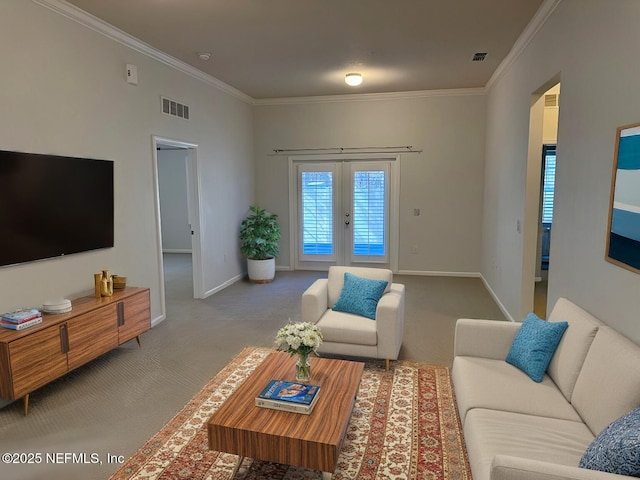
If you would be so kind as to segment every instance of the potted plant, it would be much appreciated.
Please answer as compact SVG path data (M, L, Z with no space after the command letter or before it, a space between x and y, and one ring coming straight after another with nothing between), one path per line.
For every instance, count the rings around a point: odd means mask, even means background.
M275 259L278 255L278 241L281 235L276 214L270 213L256 205L250 206L250 212L242 222L239 236L241 244L240 249L243 254L247 256L248 273L250 280L259 283L266 283L272 281L275 276Z

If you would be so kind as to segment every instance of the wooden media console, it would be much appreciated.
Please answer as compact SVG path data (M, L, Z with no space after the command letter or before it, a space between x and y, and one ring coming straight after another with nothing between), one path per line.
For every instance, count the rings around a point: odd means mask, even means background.
M55 314L43 313L43 323L20 331L0 328L0 398L12 400L24 398L24 415L28 414L29 394L35 390L134 338L140 343L139 335L150 329L150 291L145 288L131 287L115 291L112 297L87 296L72 301L72 309L69 313Z

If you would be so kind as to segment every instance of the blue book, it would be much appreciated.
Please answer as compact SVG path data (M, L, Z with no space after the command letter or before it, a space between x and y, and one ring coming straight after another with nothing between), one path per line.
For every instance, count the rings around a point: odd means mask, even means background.
M268 400L274 400L310 406L320 389L320 386L306 384L297 382L293 382L278 380L271 380L265 389L259 394L258 398Z

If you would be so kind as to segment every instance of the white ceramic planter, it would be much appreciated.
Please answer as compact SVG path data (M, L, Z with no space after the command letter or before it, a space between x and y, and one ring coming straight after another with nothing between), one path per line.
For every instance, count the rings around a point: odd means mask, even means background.
M272 281L275 277L275 258L264 260L255 260L249 259L247 260L248 270L248 275L250 280L257 283L267 283Z

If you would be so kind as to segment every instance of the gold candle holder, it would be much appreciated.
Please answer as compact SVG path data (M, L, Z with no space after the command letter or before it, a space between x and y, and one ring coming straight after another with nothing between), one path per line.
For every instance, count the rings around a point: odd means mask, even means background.
M102 277L102 273L97 273L95 274L94 274L95 294L96 298L100 298L102 295L101 291Z
M102 273L98 273L94 274L94 278L95 294L96 298L107 297L113 295L113 278L109 271L105 269Z

